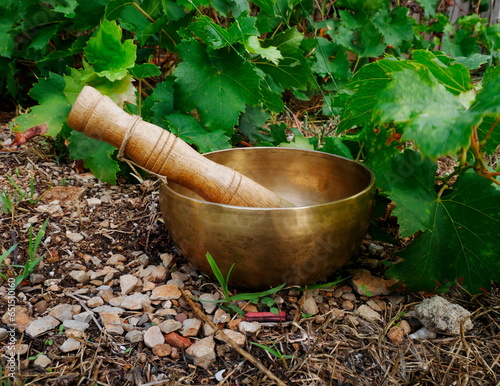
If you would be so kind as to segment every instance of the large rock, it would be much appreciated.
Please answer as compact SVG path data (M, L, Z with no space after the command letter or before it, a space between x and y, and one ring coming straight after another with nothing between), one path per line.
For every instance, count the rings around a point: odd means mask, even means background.
M463 323L464 330L469 330L473 328L473 324L469 318L470 312L458 305L454 304L439 296L435 296L425 300L415 307L415 317L421 322L423 326L432 331L454 334L460 334L460 328Z

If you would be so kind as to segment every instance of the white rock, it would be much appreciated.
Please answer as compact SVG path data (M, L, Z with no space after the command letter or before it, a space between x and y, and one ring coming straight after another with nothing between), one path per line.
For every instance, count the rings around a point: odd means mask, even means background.
M173 284L177 286L179 288L184 288L185 286L184 282L182 280L178 279L172 279L167 281L167 284Z
M57 319L52 316L48 315L47 316L39 318L32 322L30 324L26 329L25 332L33 338L38 336L48 331L57 327L61 323Z
M145 294L137 293L132 294L134 295L130 295L126 297L125 298L121 303L120 307L125 309L132 310L140 310L146 307L150 306L151 302L149 296Z
M151 296L151 300L166 300L179 299L182 295L180 291L178 286L174 284L165 284L167 285L162 285L157 287L153 289Z
M208 314L212 314L217 307L217 303L215 301L219 300L219 296L220 297L218 293L214 294L209 293L205 293L200 295L199 299L202 300L201 304L202 304L204 311Z
M430 330L424 327L422 327L422 328L409 335L409 338L419 340L431 340L436 338L437 336L436 332Z
M221 323L224 324L230 321L231 318L230 315L221 309L220 308L216 310L213 319L213 323L216 324L216 325Z
M172 265L174 258L173 254L165 253L160 255L160 259L161 259L164 266L168 268L169 267Z
M192 361L194 365L207 369L209 368L211 364L215 361L216 357L215 348L215 343L213 337L209 336L200 340L196 342L186 349L186 356Z
M145 268L139 273L140 278L145 279L143 280L154 282L164 282L166 278L167 272L167 268L163 266L158 266L150 265Z
M183 324L173 319L168 319L164 321L158 324L158 325L163 333L168 334L168 333L176 331L183 327Z
M45 355L41 355L35 359L34 364L35 365L44 368L48 366L51 362L51 360Z
M363 304L356 310L356 314L363 317L364 318L370 320L379 320L381 319L380 314L365 304Z
M69 352L77 350L81 347L81 342L75 339L71 338L69 338L59 347L62 352Z
M249 333L255 333L259 331L261 327L261 326L259 322L250 322L242 321L238 326L239 331L244 334Z
M164 337L160 328L160 327L156 326L152 326L145 332L143 338L145 345L151 348L159 344L163 344L165 342Z
M120 335L124 334L124 330L121 324L122 324L118 314L117 313L105 312L101 312L100 314L101 320L104 325L105 330L106 329L108 333L114 333Z
M124 275L120 277L120 287L122 295L127 295L135 290L138 286L138 278L132 275Z
M100 297L98 295L87 300L87 306L91 308L93 308L101 306L104 304L104 300Z
M0 328L0 341L4 341L9 335L8 330L4 328Z
M83 240L84 238L84 236L82 234L78 233L69 233L65 235L71 242L76 243L77 243Z
M72 315L73 307L71 304L59 304L50 311L49 314L57 319L62 322L66 320L69 320L73 318L73 313Z
M86 311L75 315L74 314L73 319L82 322L89 323L93 318L94 313L90 311Z
M74 270L69 273L69 274L73 279L79 283L84 283L89 281L90 279L90 273L86 271L78 270Z
M77 330L84 331L90 327L90 326L88 323L80 321L74 320L66 320L63 322L63 326L68 329L73 329Z
M245 345L246 341L246 336L243 334L239 332L229 329L223 329L222 332L235 343L239 346L242 347ZM225 338L220 334L216 331L215 337L218 339L223 341L227 343Z
M144 332L137 330L131 330L125 335L125 339L130 342L133 343L137 343L143 341Z
M83 339L85 338L85 334L84 331L75 329L68 329L64 331L64 335L69 338L79 339Z
M120 265L127 260L126 257L120 254L114 254L108 259L106 263L109 265L116 265L120 264Z
M90 198L86 200L89 207L96 206L97 206L101 205L102 201L100 199L96 198Z
M306 296L306 298L303 304L302 308L303 312L310 315L314 315L318 314L319 310L317 304L315 300L312 296Z
M126 311L124 309L119 307L115 307L104 305L102 306L100 306L93 309L94 312L100 313L104 312L111 313L115 313L119 315L120 315Z
M182 326L181 334L185 337L192 337L197 336L201 328L202 323L199 319L191 318L183 321Z
M469 318L470 312L458 305L454 304L439 296L435 296L425 300L415 307L415 316L421 322L423 326L430 330L437 332L441 332L459 335L460 333L460 328L463 323L464 330L469 330L473 328L473 324Z

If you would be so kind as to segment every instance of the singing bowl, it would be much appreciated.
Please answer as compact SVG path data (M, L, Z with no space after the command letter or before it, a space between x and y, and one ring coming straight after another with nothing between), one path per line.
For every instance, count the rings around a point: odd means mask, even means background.
M208 202L182 186L171 182L162 185L160 195L160 205L163 217L173 242L188 261L198 269L213 276L206 257L208 251L225 275L234 263L230 279L232 285L249 288L264 288L285 283L289 285L303 285L316 282L326 277L345 265L362 241L371 220L375 189L374 175L364 166L351 160L322 152L288 148L240 148L206 153L205 156L211 160L237 170L296 205L290 208L260 208L233 206Z

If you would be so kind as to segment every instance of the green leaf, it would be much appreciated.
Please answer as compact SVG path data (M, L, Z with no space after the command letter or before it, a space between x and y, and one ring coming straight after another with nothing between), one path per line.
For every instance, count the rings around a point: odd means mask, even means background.
M405 127L402 140L411 140L415 142L423 154L432 158L436 158L442 155L452 154L461 148L468 146L473 126L480 122L480 115L467 112L459 100L445 89L432 75L425 67L417 70L408 69L392 74L393 81L383 90L378 95L379 101L374 108L374 118L376 122L385 123L391 122L404 123Z
M247 41L245 46L248 52L259 55L276 65L279 63L280 59L284 59L280 52L276 47L270 46L265 48L261 47L261 45L257 36L250 36Z
M301 135L299 131L297 130L293 130L295 135L291 142L284 142L279 144L278 147L295 148L309 150L313 150L315 149L313 144L311 144L310 140Z
M142 63L144 64L136 65L129 70L132 76L136 79L144 79L160 75L161 73L160 69L155 65L151 63Z
M337 0L336 5L338 7L347 9L358 13L371 14L377 13L381 8L388 8L389 4L388 0L376 0L372 1L358 0Z
M455 95L469 91L471 88L471 81L469 71L463 64L452 62L449 66L442 62L436 55L431 52L423 50L414 50L413 54L415 61L426 66L436 79L445 86L447 90Z
M470 70L478 69L481 66L486 63L491 59L491 55L484 55L476 53L473 54L467 57L457 57L455 58L457 63L460 63Z
M411 40L413 37L413 28L410 19L407 15L408 11L407 7L397 7L389 11L386 9L382 9L377 13L373 19L373 23L384 37L385 43L396 48L400 46L402 42Z
M4 8L0 6L0 10L2 14L2 17L0 17L0 56L11 58L14 52L15 46L15 41L14 36L10 33L16 21L13 16L14 15L8 13Z
M29 113L23 114L17 117L14 122L16 131L23 132L31 128L45 123L48 129L46 135L54 137L59 133L69 113L71 107L64 94L65 82L63 77L54 73L49 73L49 77L45 79L41 78L38 83L34 85L33 89L30 91L30 95L39 102L39 105L33 106Z
M328 153L337 155L342 156L349 159L353 159L351 152L347 146L343 142L341 138L337 137L326 137L324 140L325 144L320 150Z
M169 78L164 81L157 84L155 88L149 97L143 101L143 117L152 123L162 127L164 117L170 114L174 113L174 97L173 80Z
M177 77L176 82L182 95L191 101L198 109L202 124L210 130L223 129L228 135L232 134L234 125L238 122L239 114L245 110L246 104L251 105L258 104L260 99L260 92L259 87L260 77L249 62L243 60L234 50L222 49L207 52L200 42L193 40L184 41L178 45L178 50L183 60L177 67L173 74Z
M312 70L317 73L324 76L329 76L333 78L334 82L338 82L340 80L348 80L351 76L350 65L345 48L335 43L330 41L323 37L318 37L317 40L318 45L315 50L315 61L312 67Z
M74 26L75 29L83 31L88 30L93 30L95 26L99 24L103 18L105 12L105 8L109 0L86 0L84 1L79 1L78 5L75 9Z
M496 114L494 115L488 115L484 117L481 123L478 128L478 132L479 140L483 141L489 133L489 137L486 142L483 146L482 150L488 154L495 154L500 143L500 129L498 120L500 115ZM490 133L490 130L493 126L495 125L493 130Z
M75 16L75 10L78 5L78 0L66 0L62 2L66 4L64 5L63 6L60 2L53 10L55 12L59 12L64 14L64 16L73 19Z
M474 173L467 173L459 178L455 184L451 193L426 205L426 209L431 211L432 228L419 236L404 250L399 254L404 260L388 270L389 276L400 280L400 284L410 291L435 289L450 282L459 281L466 290L472 293L479 293L482 289L489 290L492 281L500 282L500 255L498 245L500 234L500 191L486 179Z
M202 153L231 148L229 144L229 139L222 130L218 130L209 132L202 128L196 119L190 115L178 114L172 114L164 117L170 132L178 136L186 142L197 146L198 150Z
M101 24L94 37L89 40L85 49L86 57L93 66L97 74L105 77L112 81L118 80L124 78L127 74L127 69L134 66L136 57L136 46L131 39L121 42L122 36L122 29L114 22L104 20Z
M437 0L417 0L418 3L423 7L425 15L425 17L434 16L436 12L436 6Z
M472 111L490 114L496 114L500 113L500 67L490 67L485 74L483 79L481 92L477 96L475 101L471 108Z
M238 129L239 131L249 138L251 142L256 142L260 140L268 141L269 137L261 132L264 125L269 118L269 114L261 108L248 106L243 114L241 114Z
M84 162L85 167L89 168L96 177L102 181L111 184L116 184L116 175L119 170L118 162L112 157L116 150L113 146L101 141L86 137L83 133L73 131L69 139L70 143L68 147L72 158L77 160L82 159Z

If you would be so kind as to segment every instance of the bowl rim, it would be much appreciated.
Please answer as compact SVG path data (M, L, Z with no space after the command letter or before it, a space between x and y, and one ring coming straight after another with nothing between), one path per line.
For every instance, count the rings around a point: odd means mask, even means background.
M342 199L318 204L306 205L291 207L278 207L274 208L254 207L241 206L216 203L200 199L187 196L177 192L168 185L168 180L162 181L161 186L174 195L195 203L218 207L249 210L258 211L278 210L282 211L321 207L334 204L341 203L345 201L354 199L374 189L375 185L375 175L367 166L357 161L342 156L316 150L284 147L274 147L257 146L253 147L248 147L224 149L201 154L204 156L218 153L236 151L248 151L266 149L271 149L279 151L294 151L325 155L345 160L359 166L368 172L370 177L370 180L366 187L355 194Z

